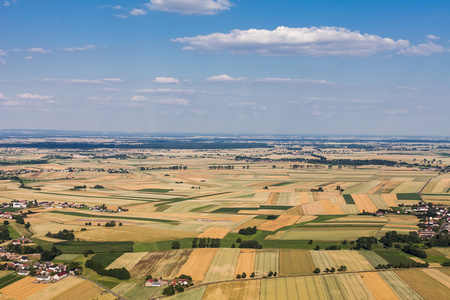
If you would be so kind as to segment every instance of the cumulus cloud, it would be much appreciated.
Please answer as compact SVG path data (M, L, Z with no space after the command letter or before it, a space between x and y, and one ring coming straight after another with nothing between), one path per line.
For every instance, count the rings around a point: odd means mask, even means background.
M130 15L135 16L140 16L145 15L148 13L145 10L141 9L135 9L137 8L133 9L129 12Z
M126 15L121 14L119 15L115 15L117 18L126 19L129 17Z
M303 79L282 78L281 78L258 78L253 80L256 82L275 83L290 83L309 84L321 84L330 85L334 85L337 83L327 81L325 80Z
M19 106L23 105L24 102L23 101L13 100L8 100L6 101L2 101L3 105L8 106Z
M24 94L17 94L17 97L21 99L30 99L45 100L49 100L53 99L53 96L51 95L43 95L27 93L22 93Z
M119 5L115 5L117 6L113 6L113 9L117 10L121 10L123 8Z
M420 44L416 46L410 46L404 49L401 49L398 53L400 54L412 56L428 56L434 53L440 53L444 52L444 47L440 45L434 44L433 42L429 41L428 43L424 44Z
M245 81L248 79L244 77L235 78L231 77L228 75L225 74L223 75L212 76L206 79L207 81L216 82L234 82Z
M182 0L150 0L150 3L146 4L148 8L154 10L158 10L168 12L174 12L182 14L192 14L209 15L213 15L221 11L228 10L233 5L230 1L226 0L188 0L190 1Z
M39 81L44 82L50 82L64 84L99 84L114 83L118 83L123 82L123 80L118 78L114 78L94 79L95 80L87 79L64 79L48 78L44 78L39 80Z
M51 51L51 50L40 48L31 48L27 49L28 52L37 53L50 53Z
M7 100L8 98L6 96L5 97L3 93L0 93L0 100Z
M416 87L403 86L399 86L395 88L398 90L408 90L415 91L420 89Z
M116 88L100 88L102 89L97 89L98 91L111 92L117 92L120 90Z
M86 45L82 47L75 47L65 48L62 50L71 52L80 51L84 51L94 49L97 47L95 45L89 44L91 45Z
M202 91L200 91L192 89L177 89L166 88L162 89L141 89L135 90L132 92L139 93L150 93L155 94L174 93L192 93L190 94L197 93L205 93Z
M27 56L23 59L27 60L31 60L34 58L31 56Z
M439 36L435 36L435 35L430 34L426 36L427 39L432 40L437 40L441 38Z
M156 77L153 81L153 82L158 83L179 83L179 80L175 78L171 77Z
M400 39L396 41L390 38L383 38L376 35L364 34L344 28L334 27L315 27L291 28L282 26L272 30L260 29L234 30L229 33L214 33L207 35L172 39L172 41L187 44L183 49L188 50L211 51L227 51L234 54L248 54L253 53L265 55L329 56L368 56L379 53L394 51L398 54L427 56L436 52L443 52L444 48L431 42L415 46L410 45L409 41ZM437 37L429 35L429 38L436 39Z
M159 100L155 102L159 104L176 105L180 105L185 106L189 104L189 100L185 99L162 99L164 100Z
M141 102L142 101L148 101L149 99L147 97L143 96L133 96L131 99L131 101Z

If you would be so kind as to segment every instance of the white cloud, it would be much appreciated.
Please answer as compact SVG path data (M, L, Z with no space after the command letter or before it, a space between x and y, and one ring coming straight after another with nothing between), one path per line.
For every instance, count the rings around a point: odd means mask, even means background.
M28 52L37 53L50 53L51 51L51 50L40 48L31 48L27 49Z
M97 47L95 45L89 44L91 45L86 45L82 47L76 47L64 48L64 51L74 52L77 51L84 51L94 49Z
M144 101L148 101L149 99L147 97L143 96L133 96L131 99L131 101L135 101L137 102Z
M121 14L119 15L115 15L117 18L126 19L128 18L128 16Z
M12 4L8 1L4 1L4 6L9 6Z
M158 83L179 83L179 80L175 78L171 77L156 77L153 81L153 82Z
M118 78L112 78L96 79L92 80L88 79L62 79L48 78L44 78L39 80L39 81L46 82L50 82L64 84L104 84L112 82L116 83L119 82L123 82L123 80Z
M439 36L435 36L435 35L430 34L426 36L427 39L432 40L437 40L441 38Z
M155 10L159 10L167 12L174 12L182 14L192 14L209 15L213 15L221 11L228 10L233 5L230 1L226 0L165 0L150 0L150 3L146 4L149 9Z
M0 64L5 64L5 62L2 58L2 56L6 56L6 52L0 49Z
M265 105L254 102L236 102L234 103L229 103L228 106L233 107L242 108L246 108L254 110L266 110L269 108Z
M409 41L405 40L395 40L374 35L364 34L344 28L332 27L316 27L290 28L281 26L272 31L263 29L234 30L227 34L219 33L214 33L210 35L172 39L172 41L190 44L183 49L188 50L225 51L236 54L244 54L255 53L263 55L294 55L317 56L367 56L386 51L398 51L405 49L409 46Z
M8 98L6 96L5 97L3 93L0 93L0 100L7 100Z
M413 56L413 55L418 56L428 56L434 53L440 53L444 52L444 48L440 45L434 44L433 42L429 41L428 43L424 44L420 44L416 46L411 46L406 48L399 51L398 54L408 55Z
M24 94L17 94L17 97L21 99L33 99L44 100L48 100L53 99L53 97L52 95L46 96L48 95L43 95L27 93L22 93Z
M415 91L420 89L416 87L414 87L404 86L400 86L395 88L398 90L408 90Z
M3 105L8 106L19 106L23 105L24 102L22 101L12 100L8 100L3 102L2 101Z
M110 96L104 97L100 97L95 96L91 97L87 97L87 100L96 101L108 101L112 100L112 97Z
M28 60L30 60L34 58L32 56L28 56L23 59Z
M130 15L135 16L140 16L145 15L148 13L145 10L141 9L135 9L137 8L133 9L129 12Z
M120 90L116 88L100 88L102 89L97 89L98 91L113 92L117 92Z
M212 76L206 79L207 81L216 82L238 82L245 81L248 79L244 77L235 78L231 77L228 75L225 74L223 75Z
M159 100L155 102L159 104L176 105L180 105L185 106L189 104L189 100L185 99L162 99L164 100Z
M112 8L116 10L120 10L123 8L119 5L117 5Z

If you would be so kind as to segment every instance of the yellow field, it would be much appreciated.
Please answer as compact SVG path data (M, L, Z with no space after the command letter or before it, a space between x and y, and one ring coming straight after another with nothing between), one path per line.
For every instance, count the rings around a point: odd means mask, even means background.
M170 279L176 276L181 268L188 259L193 250L189 249L185 249L181 250L173 250L167 251L149 252L131 269L130 273L132 277L143 278L149 274L155 276L160 276L166 279Z
M202 299L207 300L229 299L232 300L259 300L260 288L260 280L240 280L238 281L234 281L211 285L207 287Z
M397 195L395 194L382 194L382 197L384 201L388 204L388 206L394 207L397 206L397 202L396 204L397 199Z
M32 283L36 279L33 277L26 277L9 285L4 288L0 289L1 293L14 298L21 300L26 298L44 289L51 287L51 285L46 284L42 284Z
M373 272L368 272L364 273L360 273L360 275L364 282L367 286L375 298L376 299L400 299L392 290L383 280L377 273Z
M295 224L300 217L301 216L291 215L281 215L275 220L268 220L263 223L257 227L257 229L267 231L275 231L283 227L288 226Z
M297 220L296 224L298 224L308 222L313 220L317 218L317 216L309 215L303 215Z
M207 272L204 278L204 281L213 281L232 280L234 277L236 267L240 254L240 249L225 248L218 249L214 258L210 264Z
M450 289L450 276L444 273L439 270L435 269L421 269L424 273L438 281Z
M51 299L56 296L65 291L70 289L75 286L85 281L82 279L78 277L73 276L69 276L69 277L57 282L57 283L50 285L46 285L42 284L42 285L52 287L50 288L41 290L41 291L35 293L31 296L27 297L26 300L34 300Z
M342 250L338 251L312 251L310 252L315 265L317 267L322 271L327 268L331 269L331 267L339 268L342 265L347 266L347 270L352 272L359 271L363 271L374 270L374 267L360 254L354 250Z
M138 252L136 253L125 253L118 258L108 266L107 265L107 269L121 268L123 267L127 269L127 270L131 270L147 253L148 252Z
M257 276L261 276L266 275L271 271L275 272L279 272L279 250L275 249L268 249L266 250L257 250L255 260L255 265L254 270Z
M218 249L216 248L208 248L204 249L194 249L192 253L186 263L182 267L178 273L178 276L182 274L189 274L193 280L198 281L203 281L205 276L212 261Z
M365 211L366 212L375 212L378 210L371 200L368 195L364 194L352 194L352 197L355 203L360 211L361 212Z
M214 227L210 227L212 228L209 228L202 233L198 235L198 238L216 238L223 239L230 231L230 229L224 228Z
M343 210L341 208L338 204L334 204L329 201L331 200L321 200L320 202L326 214L332 215L339 214L344 214Z
M289 277L281 278L263 279L261 280L260 297L261 300L270 300L274 299L281 300L300 299L317 300L328 299L328 298L323 289L324 283L322 276L303 276L301 277Z
M342 285L341 291L342 290L346 292L341 293L343 297L347 293L349 299L355 300L366 299L374 300L375 299L373 295L367 286L359 275L355 273L347 273L334 275L340 282Z
M288 249L280 249L279 260L280 260L279 267L279 271L281 276L312 274L315 268L312 258L308 250Z
M256 250L252 249L241 249L238 261L236 267L235 271L235 275L237 274L241 274L244 272L249 276L254 270L255 260L256 254Z
M75 300L81 300L92 299L97 296L101 294L104 290L96 285L88 281L85 281L65 291L52 299L53 300L64 300L68 299Z
M420 270L416 269L399 270L394 272L405 282L409 285L422 297L426 300L447 299L450 292L450 289L436 280L426 274Z
M302 205L303 210L306 215L322 215L326 214L325 211L320 202L313 202L311 203L310 203Z
M237 233L239 230L244 228L257 226L257 227L261 224L265 222L267 220L261 219L251 219L249 220L234 228L233 228L232 232L235 233Z

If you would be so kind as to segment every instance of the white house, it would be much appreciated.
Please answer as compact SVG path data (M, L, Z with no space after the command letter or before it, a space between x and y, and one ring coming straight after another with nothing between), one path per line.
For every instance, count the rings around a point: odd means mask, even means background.
M58 273L54 276L54 280L60 280L68 276L68 275L66 271L63 271Z

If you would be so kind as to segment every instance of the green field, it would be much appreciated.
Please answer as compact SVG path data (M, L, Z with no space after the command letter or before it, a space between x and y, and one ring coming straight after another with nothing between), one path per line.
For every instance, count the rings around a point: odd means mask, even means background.
M95 253L110 253L111 251L118 252L133 252L133 242L92 242L74 241L60 242L54 244L54 246L61 250L64 253L83 253L87 250L91 250Z
M78 254L63 254L54 258L55 261L68 262L74 261L75 260L81 256Z
M82 213L67 211L51 211L51 213L70 215L75 216L87 218L101 218L109 220L112 219L119 219L141 221L147 221L165 223L171 223L178 224L178 222L173 220L161 219L146 218L132 217L128 217L120 216L116 214L100 215L94 214Z
M1 289L11 284L24 278L24 276L20 276L16 274L18 273L11 273L7 275L0 278L0 289Z
M409 258L400 251L396 250L374 250L374 252L389 263L394 265L398 265L401 263L405 264L409 264L411 262Z
M105 268L108 266L119 257L124 253L122 252L116 252L112 253L101 253L95 254L92 258L92 260L97 262L99 263Z

